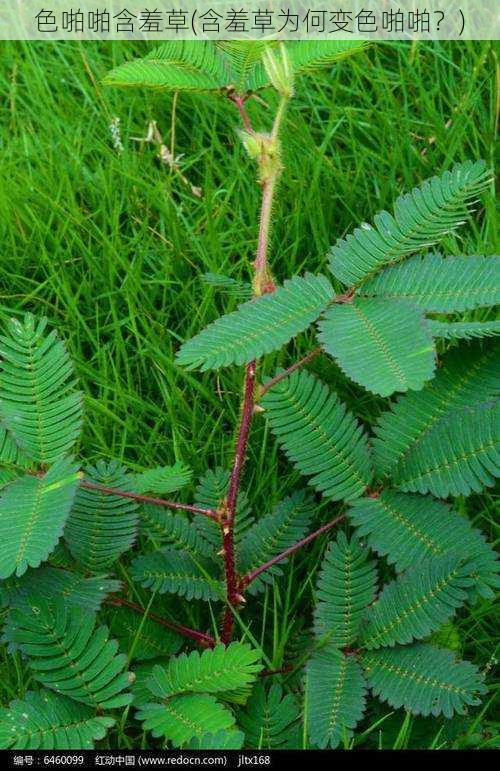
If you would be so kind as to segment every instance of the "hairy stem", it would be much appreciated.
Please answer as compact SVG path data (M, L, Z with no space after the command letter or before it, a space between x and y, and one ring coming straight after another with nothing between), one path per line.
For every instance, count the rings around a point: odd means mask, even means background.
M221 520L225 569L227 604L223 620L221 638L224 643L229 643L232 638L234 621L232 607L240 604L243 599L240 593L240 582L235 567L234 540L234 529L241 476L246 454L250 426L254 409L254 401L256 362L252 360L246 368L243 398L240 413L240 422L227 497ZM273 201L277 182L281 169L280 161L275 159L271 163L269 158L262 157L259 162L259 169L261 176L262 194L256 255L254 266L253 295L258 296L275 289L268 271L267 257ZM275 118L271 135L274 142L273 152L279 157L278 136L280 124L287 101L282 99ZM233 96L233 100L240 111L246 130L254 133L247 113L240 98Z
M214 647L217 641L211 636L177 623L168 621L148 611L147 617L155 622L184 636L194 640L204 647ZM106 600L107 604L118 606L123 606L129 608L142 615L146 615L146 610L137 604L120 597L111 597Z
M215 510L204 508L194 505L171 501L166 499L151 497L106 486L84 480L81 482L81 486L88 489L96 490L105 494L114 495L135 500L143 503L166 507L177 510L182 510L203 515L211 519L218 520L218 515Z
M254 404L254 397L256 362L252 360L246 368L243 400L241 410L241 416L235 452L226 501L225 512L225 517L221 523L223 538L223 551L225 568L226 590L228 605L225 611L221 639L225 644L231 641L233 629L233 617L231 606L236 606L240 603L239 582L235 567L234 540L234 526L242 469L244 464Z
M262 200L259 224L259 230L256 257L254 264L254 293L258 295L263 294L270 289L269 284L267 261L267 254L272 208L276 184L276 175L272 174L267 180L263 182L262 191Z
M261 574L274 565L285 559L321 535L327 532L340 522L345 519L345 514L337 517L324 525L317 530L302 539L243 577L240 579L240 590L245 588Z

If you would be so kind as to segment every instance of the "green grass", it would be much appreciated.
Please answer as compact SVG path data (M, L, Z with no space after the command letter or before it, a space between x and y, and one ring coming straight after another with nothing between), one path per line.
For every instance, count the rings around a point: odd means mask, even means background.
M200 282L200 273L212 271L248 280L255 246L259 196L251 165L234 135L239 116L229 102L201 97L180 96L174 113L171 95L104 89L99 82L108 69L143 49L132 44L3 43L0 83L0 152L3 183L0 188L0 315L26 310L45 315L67 340L86 395L86 423L82 454L88 459L120 457L132 468L183 460L199 475L209 466L229 464L241 385L241 372L233 369L202 376L176 368L173 355L180 343L237 302ZM484 158L492 165L497 124L496 53L490 42L379 45L325 73L303 80L284 123L285 165L271 242L271 261L277 279L325 266L327 246L348 230L390 204L398 194L459 160ZM258 641L264 641L271 667L279 667L294 649L311 595L311 581L324 544L317 543L300 557L259 607L255 600L241 619ZM361 746L453 746L456 741L438 721L420 721L373 706L359 733ZM279 458L262 422L257 420L252 435L245 479L256 512L264 510L299 479ZM457 622L465 654L482 667L491 666L495 650L495 624L491 604L482 602ZM495 248L495 221L492 195L471 226L444 245L450 252L489 253ZM373 419L378 408L374 400L345 380L334 364L321 361L311 367L327 377L361 419ZM202 190L202 198L194 197L179 176L157 162L155 147L132 139L145 136L149 120L156 120L167 145L173 142L184 175ZM0 696L3 703L28 685L28 676L19 659L2 653ZM468 723L465 730L473 746L490 746L495 732L493 704L488 699L478 725ZM487 494L463 504L473 521L494 538L494 499ZM308 349L310 341L304 335L298 343L266 364L269 373ZM136 729L122 726L110 736L110 746L136 746L143 740ZM255 125L269 127L267 103L252 103L249 108ZM124 151L114 150L108 124L119 116ZM197 610L190 609L183 621L196 623Z

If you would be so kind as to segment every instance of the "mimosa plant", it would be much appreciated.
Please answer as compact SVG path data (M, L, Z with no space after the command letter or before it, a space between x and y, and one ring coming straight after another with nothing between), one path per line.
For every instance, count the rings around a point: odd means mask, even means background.
M500 298L500 257L443 255L432 249L466 221L474 205L491 184L491 174L482 161L460 163L396 199L393 215L384 211L335 243L328 257L328 273L284 278L275 274L269 247L275 197L284 168L281 149L283 120L299 76L356 52L364 45L346 41L283 44L183 42L166 43L144 58L120 66L105 78L108 85L153 87L167 91L210 92L235 104L241 119L239 135L254 166L262 197L255 258L250 272L251 298L180 346L177 365L202 371L244 366L241 406L231 467L206 472L191 503L165 498L190 483L191 471L183 462L130 474L116 461L81 469L74 455L83 421L82 399L67 350L45 321L29 315L11 322L0 341L0 476L1 596L7 609L3 639L25 658L35 688L0 713L0 747L87 748L102 737L132 702L136 719L166 746L230 748L263 746L304 747L301 714L305 714L306 746L335 747L348 738L362 718L369 689L382 700L417 714L450 716L478 703L485 686L478 668L428 641L464 604L492 595L498 584L496 554L482 534L454 509L454 499L492 486L499 469L498 361L490 337L498 332L499 322L458 319L455 315L495 304ZM346 525L328 545L318 575L312 634L293 669L301 674L291 695L278 682L267 688L265 653L240 621L265 588L281 575L286 559L316 539ZM284 453L310 486L292 491L271 511L252 515L252 497L241 490L252 421L266 421ZM393 398L373 426L363 425L332 389L305 368L319 356L332 357L347 377L373 395ZM259 377L259 361L316 323L319 344L298 362L264 380ZM215 610L202 630L162 613L158 595L178 594L180 610L196 600ZM246 103L265 88L277 91L278 105L268 132L253 127ZM133 584L152 593L146 608L126 596L113 571L121 558L130 562ZM394 577L379 590L377 559L389 565ZM329 501L330 518L318 521L318 499ZM177 655L184 639L196 649ZM448 350L438 358L436 343L441 340ZM111 623L112 640L102 618Z

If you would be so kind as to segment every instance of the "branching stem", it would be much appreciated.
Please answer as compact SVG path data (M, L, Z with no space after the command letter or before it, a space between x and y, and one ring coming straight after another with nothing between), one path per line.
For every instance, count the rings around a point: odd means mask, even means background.
M81 486L88 489L96 490L105 494L114 495L135 500L139 502L149 504L166 507L177 510L182 510L203 515L211 519L218 520L218 515L216 511L212 509L203 508L195 505L181 503L160 498L151 497L102 485L85 480L81 482Z
M260 387L259 397L263 395L271 388L278 383L285 379L296 370L308 363L321 353L323 348L317 347L302 358L280 373Z
M232 607L237 607L243 599L240 593L240 582L235 567L234 544L234 529L241 476L246 454L250 427L254 408L256 361L252 361L246 367L243 397L240 413L240 422L227 497L222 512L221 523L225 569L227 604L223 621L221 640L226 644L231 641L234 626ZM282 99L275 118L271 135L274 141L273 151L277 157L271 161L266 157L262 157L259 162L262 188L262 195L256 256L254 263L254 278L253 283L254 297L274 290L274 285L268 271L267 256L273 200L280 171L278 138L279 128L286 104L286 100ZM252 126L241 99L236 94L231 97L239 110L246 130L254 134Z
M251 124L250 118L245 107L245 98L233 91L229 95L229 97L233 102L236 106L239 112L244 126L246 131L250 133L254 133L253 128Z

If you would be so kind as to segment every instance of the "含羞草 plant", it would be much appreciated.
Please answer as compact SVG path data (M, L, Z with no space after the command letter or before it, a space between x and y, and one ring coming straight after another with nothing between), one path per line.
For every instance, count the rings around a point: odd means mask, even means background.
M112 460L81 469L75 455L83 418L82 400L67 349L43 319L28 314L9 323L0 339L0 598L5 611L3 640L28 668L30 688L0 711L0 747L89 749L115 725L129 719L153 735L152 745L192 748L345 747L364 714L368 693L414 714L451 716L477 704L485 690L484 673L432 639L464 604L491 597L498 584L496 555L484 536L454 507L453 499L491 487L500 468L498 387L500 370L492 339L500 323L469 312L496 304L500 296L500 258L492 256L445 256L432 248L466 221L471 208L492 182L483 162L460 163L397 199L393 214L384 211L334 244L328 258L329 275L307 273L278 281L267 259L273 202L283 166L280 142L282 120L297 76L358 51L360 42L241 43L194 43L186 41L164 44L143 59L120 66L106 77L108 85L216 92L236 104L242 120L241 141L257 166L262 202L250 288L222 276L209 279L249 298L179 348L177 364L192 370L214 370L233 365L245 366L243 392L232 465L208 470L197 485L193 503L164 497L191 485L192 471L182 462L134 473ZM327 545L316 583L312 628L287 668L273 672L265 646L245 614L266 612L267 587L282 575L287 558L339 525L344 529ZM292 490L269 512L256 514L241 482L252 420L265 420L281 449L310 486ZM345 375L369 393L393 399L369 427L305 366L318 356L332 357ZM318 345L299 361L269 378L258 378L258 359L279 349L317 322ZM279 100L270 132L255 131L245 104L262 88L273 88ZM284 679L269 686L269 676L289 674L292 690ZM174 621L167 595L178 595Z

